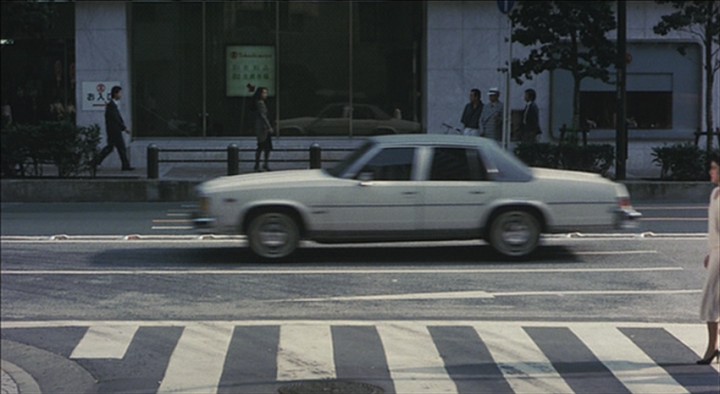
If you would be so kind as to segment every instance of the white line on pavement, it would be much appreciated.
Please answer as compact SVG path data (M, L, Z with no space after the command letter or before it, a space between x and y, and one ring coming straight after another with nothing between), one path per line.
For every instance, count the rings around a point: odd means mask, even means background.
M595 296L612 295L660 295L693 294L702 292L698 290L593 290L567 291L541 291L507 292L464 291L397 294L381 295L351 296L326 297L318 298L300 298L284 300L275 300L278 302L325 302L348 301L385 301L418 300L463 299L491 299L499 297L536 297L559 296L576 296L591 295Z
M89 275L93 276L104 275L335 275L358 274L429 274L433 275L442 274L516 274L571 273L607 273L630 272L648 272L681 271L683 267L643 267L639 268L580 268L514 269L510 268L506 269L352 269L344 270L340 269L290 270L212 270L208 269L192 270L4 270L0 271L0 275Z
M199 323L215 326L264 326L293 324L295 326L316 326L320 324L331 326L363 326L381 324L407 324L409 320L314 320L304 319L294 320L290 319L282 320L273 319L263 320L230 320L83 320L54 320L0 321L0 329L27 328L95 327L104 326L181 327ZM494 324L508 326L531 327L550 327L565 326L570 328L579 327L614 327L637 328L651 328L674 327L678 329L687 329L696 330L699 335L705 333L705 328L703 323L653 322L599 321L580 322L576 321L511 321L475 320L461 319L457 320L447 319L438 320L428 319L410 321L417 325L449 326L487 324Z

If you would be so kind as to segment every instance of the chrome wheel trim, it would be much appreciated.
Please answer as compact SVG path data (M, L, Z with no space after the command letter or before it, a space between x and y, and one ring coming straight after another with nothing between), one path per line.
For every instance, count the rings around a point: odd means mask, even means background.
M500 253L506 256L513 257L520 257L528 255L534 251L538 243L540 232L538 221L532 214L524 211L510 211L501 214L493 221L491 229L491 246Z
M293 219L286 215L281 213L266 213L259 216L252 221L248 235L249 244L252 250L258 255L265 258L280 258L285 257L292 253L297 247L299 239L298 229L297 225Z

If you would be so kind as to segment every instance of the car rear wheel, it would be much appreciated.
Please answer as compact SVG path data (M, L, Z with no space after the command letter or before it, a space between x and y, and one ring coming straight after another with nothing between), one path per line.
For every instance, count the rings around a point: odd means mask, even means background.
M249 225L247 235L250 248L256 254L261 257L271 259L277 259L285 257L294 252L299 243L299 230L298 225L292 217L284 213L272 212L261 214L254 218Z
M514 258L527 256L535 250L539 242L540 230L540 226L536 217L529 212L521 210L514 210L504 212L495 217L491 223L489 235L489 243L497 252L505 256Z

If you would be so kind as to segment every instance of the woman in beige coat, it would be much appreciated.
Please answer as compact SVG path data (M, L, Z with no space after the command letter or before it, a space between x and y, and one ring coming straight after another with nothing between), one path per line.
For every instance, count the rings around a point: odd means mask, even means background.
M716 187L711 194L708 217L709 224L708 231L709 252L704 261L704 265L707 270L707 279L703 291L700 312L700 318L707 322L708 336L708 345L704 357L696 364L710 364L716 357L720 357L719 348L720 296L720 187ZM711 158L710 176L712 184L720 186L720 157L714 154Z

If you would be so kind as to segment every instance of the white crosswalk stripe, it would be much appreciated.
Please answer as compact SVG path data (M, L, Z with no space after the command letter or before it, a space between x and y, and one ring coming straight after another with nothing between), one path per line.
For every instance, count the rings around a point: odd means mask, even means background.
M574 327L572 330L626 387L633 393L647 393L682 394L689 392L681 386L638 347L633 345L632 341L613 327Z
M395 324L393 325L378 325L377 328L385 349L389 368L396 390L398 394L444 393L457 393L455 384L446 373L443 362L434 345L431 337L426 327L409 324Z
M94 326L90 327L79 344L75 348L70 357L74 359L85 358L91 359L96 358L102 358L119 359L123 358L128 347L139 326L109 326Z
M173 353L158 392L161 393L178 392L195 393L216 392L225 361L225 357L232 335L233 326L225 324L205 324L199 323L186 326Z
M384 378L395 393L457 393L462 391L457 379L475 379L479 386L487 376L475 369L480 365L446 365L448 348L433 340L437 327L464 327L475 330L497 368L506 382L514 393L571 393L575 392L557 366L562 360L550 360L526 330L539 327L554 330L560 335L574 335L596 358L595 365L605 365L608 379L616 379L632 393L693 393L693 389L682 386L668 368L658 364L623 329L666 330L671 344L687 354L686 346L699 356L705 345L705 326L688 324L537 322L429 321L301 321L141 322L101 322L87 322L85 334L75 346L69 358L79 360L124 359L135 335L144 327L184 327L167 361L167 367L156 391L163 393L170 392L216 393L220 389L228 363L237 362L229 358L229 350L257 327L277 327L263 332L275 338L277 349L267 345L262 351L273 352L277 369L275 375L277 383L342 379L342 369L335 369L336 349L354 349L346 343L354 340L348 326L376 330L376 341L388 374ZM2 322L2 328L42 327L43 322ZM76 327L84 325L79 322L47 322L47 327ZM234 338L236 327L243 327L243 335ZM342 340L345 346L335 349L335 340ZM465 344L460 338L460 347L451 351L460 352ZM686 359L678 362L690 365L692 361ZM478 346L476 342L468 341L467 346ZM347 327L337 332L333 327Z
M291 325L281 326L279 346L277 360L277 381L335 379L335 369L333 361L333 353L330 326L324 325Z
M485 343L499 367L505 378L516 393L543 393L554 394L573 393L573 391L565 382L542 352L520 326L500 323L494 324L480 324L473 326Z

